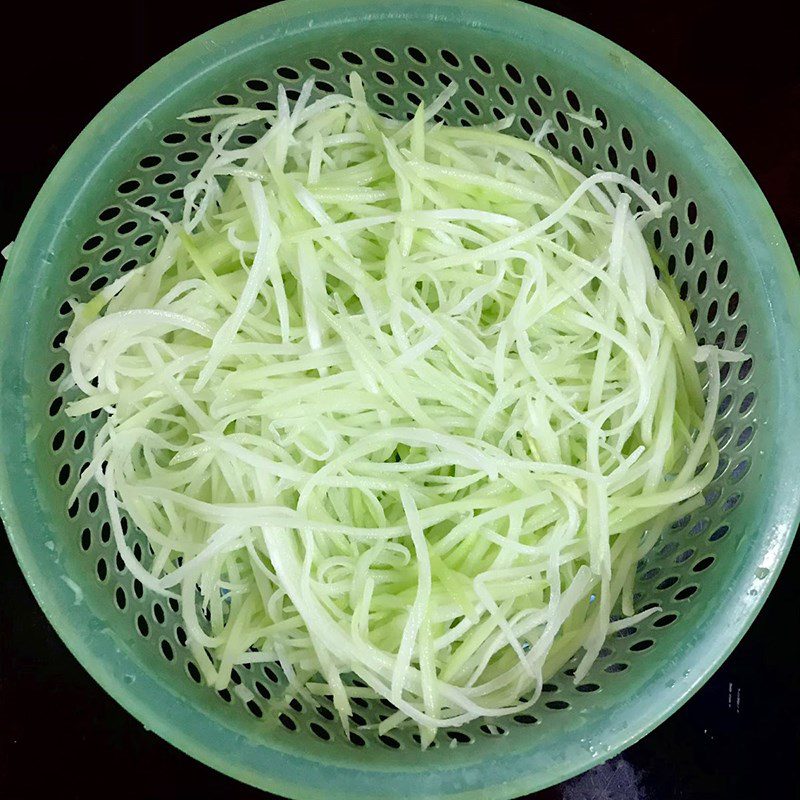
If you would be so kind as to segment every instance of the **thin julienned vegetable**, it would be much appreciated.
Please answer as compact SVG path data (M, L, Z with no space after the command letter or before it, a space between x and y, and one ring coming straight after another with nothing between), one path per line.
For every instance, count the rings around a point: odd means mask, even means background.
M360 78L351 76L352 97L332 94L312 102L309 82L292 107L281 87L277 111L215 109L210 156L186 190L182 220L159 218L166 230L156 256L77 307L67 343L73 380L82 396L68 407L71 415L108 411L76 494L91 480L103 485L114 538L127 569L151 591L181 598L189 645L208 683L224 689L236 665L279 661L294 696L330 695L346 729L354 696L387 698L398 710L379 725L381 734L411 719L426 747L439 728L519 712L537 701L544 681L577 654L575 681L583 680L609 634L654 612L634 608L634 570L668 521L698 506L719 462L711 431L719 394L719 361L742 356L696 343L685 308L656 274L641 229L664 208L629 178L606 171L586 177L539 145L501 132L510 121L467 130L432 122L456 86L405 123L383 118L367 106ZM121 524L122 508L148 540L152 554L138 561ZM237 147L237 135L256 132L256 142ZM697 364L705 364L705 398Z

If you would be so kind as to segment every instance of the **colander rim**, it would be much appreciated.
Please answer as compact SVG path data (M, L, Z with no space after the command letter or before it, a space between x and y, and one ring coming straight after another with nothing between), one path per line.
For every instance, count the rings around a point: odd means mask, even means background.
M748 212L747 224L757 242L763 242L773 267L761 277L781 297L787 313L777 355L787 363L781 384L782 397L800 381L800 282L789 247L773 213L751 174L718 130L683 94L635 56L589 29L553 13L511 0L408 0L389 5L367 0L292 0L248 13L191 40L149 68L111 100L84 129L53 169L22 224L0 288L0 431L21 427L25 416L17 391L25 384L22 365L14 362L21 334L12 324L14 299L25 282L23 264L48 248L47 232L54 219L64 219L70 208L70 188L87 183L103 159L97 161L98 144L115 142L138 124L153 106L153 88L171 86L159 102L180 91L189 80L247 48L259 46L308 24L325 25L394 19L467 23L538 45L527 30L544 30L555 42L566 41L604 70L627 68L633 88L668 107L677 123L706 144L710 169L725 170L735 203ZM329 797L388 797L394 788L411 797L509 798L558 783L614 756L653 729L690 698L730 654L764 604L789 551L800 516L800 452L783 441L775 461L784 465L783 478L769 503L757 548L753 545L753 565L769 563L770 573L760 583L758 595L742 600L733 617L700 633L688 651L696 656L691 678L658 690L659 701L649 704L657 712L635 715L631 708L628 726L601 753L575 749L543 774L535 774L521 751L496 759L492 780L464 791L455 791L447 776L460 768L415 771L415 790L408 785L410 771L356 770L315 762L297 752L261 744L237 759L213 743L223 728L146 674L128 652L64 610L70 589L48 583L43 565L47 552L33 546L35 538L23 520L35 518L34 495L26 490L33 480L30 455L22 449L13 462L7 449L0 458L0 509L14 553L40 607L66 646L103 689L146 726L194 758L248 784L296 798L316 798L310 776L323 780ZM782 420L788 430L799 430L800 410L793 404ZM202 740L185 732L194 723L209 728ZM127 684L121 676L140 673L136 684Z

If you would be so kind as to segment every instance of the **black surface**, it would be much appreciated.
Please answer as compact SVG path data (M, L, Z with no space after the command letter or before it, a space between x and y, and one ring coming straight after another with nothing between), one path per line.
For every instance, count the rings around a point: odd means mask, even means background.
M4 535L0 538L0 796L10 799L57 795L62 798L246 798L267 797L193 761L144 729L101 690L71 656L44 619L20 573ZM690 702L645 739L609 763L563 785L535 795L536 800L696 800L795 797L793 776L800 747L800 689L794 660L797 634L796 589L800 575L800 558L796 547L770 599L738 649ZM107 4L90 2L57 6L17 3L13 21L3 19L0 175L0 245L12 239L42 181L74 137L114 94L150 64L190 38L261 3L227 1L210 4L196 2ZM540 3L603 34L635 53L687 94L721 130L751 169L779 218L796 256L800 239L800 154L800 87L796 31L783 14L784 3L771 2L734 6L701 0L688 4L545 2Z

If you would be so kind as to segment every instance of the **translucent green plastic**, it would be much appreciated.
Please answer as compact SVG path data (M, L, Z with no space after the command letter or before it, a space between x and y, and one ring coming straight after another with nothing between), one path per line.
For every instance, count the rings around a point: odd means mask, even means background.
M256 786L294 798L509 798L556 783L616 754L662 721L701 685L741 638L774 583L796 527L800 500L800 282L782 233L752 177L719 133L695 107L650 69L613 43L555 15L511 2L437 0L379 3L369 0L297 0L247 15L200 37L159 62L115 98L84 131L52 173L23 224L0 288L0 503L11 540L35 596L63 640L101 685L146 726L204 763ZM692 309L700 339L747 350L752 360L726 367L716 432L723 459L704 508L672 526L637 574L640 599L658 601L664 611L612 638L581 687L560 673L530 714L441 736L437 747L422 753L408 731L381 738L370 728L357 729L348 741L326 705L285 707L278 667L238 670L254 698L247 704L236 694L221 696L202 684L185 645L178 610L143 591L118 562L105 520L104 504L90 486L69 511L66 503L78 472L89 457L94 421L67 419L58 387L66 357L59 345L70 320L67 298L86 299L106 281L149 257L157 227L127 203L176 212L181 203L179 188L206 155L207 120L178 122L181 113L213 104L274 103L278 82L294 87L315 74L320 92L345 89L345 74L358 68L376 108L401 117L453 78L461 88L444 115L451 124L472 124L514 113L513 132L526 137L548 118L556 125L548 146L588 173L597 166L622 170L672 204L670 213L646 233ZM365 725L390 712L377 703L357 709ZM136 529L126 535L142 546Z

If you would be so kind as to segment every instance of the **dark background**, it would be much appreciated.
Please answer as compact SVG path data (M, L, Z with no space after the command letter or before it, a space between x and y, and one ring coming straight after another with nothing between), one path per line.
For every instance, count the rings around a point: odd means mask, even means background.
M267 797L199 764L150 733L109 698L80 667L49 626L21 576L5 536L0 536L0 793L9 800L56 794L62 798L189 798L223 796L228 800ZM612 761L562 785L536 795L536 800L728 800L796 797L795 769L800 750L800 688L796 666L798 622L796 587L800 578L800 559L796 547L773 593L740 646L696 696L654 732ZM203 31L264 3L235 1L155 3L144 0L134 3L14 4L14 22L6 18L0 60L2 114L0 160L0 247L13 238L41 183L74 137L114 94L161 56ZM796 31L782 12L784 3L762 1L754 6L696 0L692 3L543 2L539 4L596 30L638 55L690 97L720 129L753 172L776 213L797 257L800 240L800 61Z

